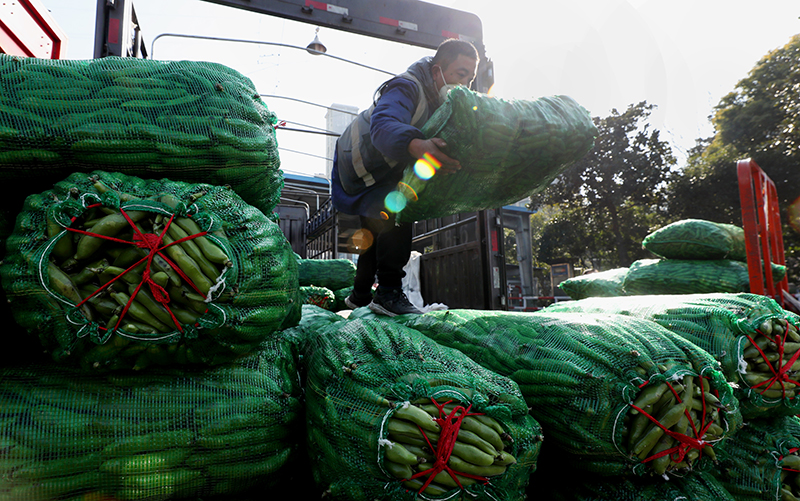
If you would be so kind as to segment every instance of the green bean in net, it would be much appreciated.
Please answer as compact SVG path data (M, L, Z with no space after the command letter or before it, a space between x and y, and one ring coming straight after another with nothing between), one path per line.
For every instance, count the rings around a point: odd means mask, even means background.
M703 294L634 296L623 298L591 298L551 305L544 311L566 313L593 313L622 314L653 321L705 350L717 359L727 380L736 384L734 393L739 401L743 416L749 418L798 414L800 410L800 402L797 397L799 383L797 373L800 369L800 336L798 328L800 317L783 309L774 299L765 296L747 293L731 294Z
M724 454L720 455L720 464L712 471L722 485L739 501L753 501L767 499L777 501L795 501L800 499L800 421L795 415L776 418L754 419L730 438Z
M0 270L4 290L12 304L14 318L50 352L55 360L76 363L87 369L106 370L177 364L217 364L244 355L281 328L289 328L302 307L298 295L297 266L288 243L278 225L246 203L228 187L131 177L123 174L96 171L90 174L76 173L55 185L53 189L28 197L7 246L7 253Z
M196 61L163 61L115 56L89 60L56 60L0 54L0 179L7 182L23 182L41 192L73 172L89 172L111 166L126 174L144 177L166 177L178 181L231 185L245 201L270 216L279 201L283 180L274 127L278 120L262 100L249 78L222 64ZM15 192L4 198L7 207L17 207L22 201Z
M480 500L522 500L530 475L534 471L542 438L539 424L529 415L523 398L514 382L481 367L459 352L439 345L411 329L395 324L363 319L329 322L323 314L320 325L308 339L303 354L306 369L306 413L309 450L315 483L333 499L356 501L379 499L415 500L442 497L449 499L463 495Z
M439 137L447 143L446 154L460 161L461 171L448 175L436 174L437 164L429 161L406 167L397 191L401 204L387 204L387 209L397 212L397 221L413 221L502 206L514 203L544 189L559 174L576 160L580 159L593 147L597 130L587 110L568 96L547 96L532 100L505 100L474 92L463 86L450 91L444 104L437 109L421 130L426 138Z
M120 371L112 373L89 373L74 367L49 363L19 364L0 370L0 498L17 501L50 501L58 499L115 499L120 501L184 499L205 499L217 495L236 496L254 488L262 491L275 485L297 449L297 435L291 432L302 417L301 390L292 346L284 342L266 341L249 355L231 363L209 368L160 368L143 373Z
M534 418L542 424L549 443L565 452L569 467L604 475L681 475L690 470L705 470L712 464L718 447L724 447L726 437L742 425L742 417L733 390L720 371L718 362L708 353L654 322L621 315L535 312L525 313L472 310L449 310L393 317L391 321L415 329L439 343L459 350L481 365L517 382ZM349 318L375 318L370 311L355 310Z

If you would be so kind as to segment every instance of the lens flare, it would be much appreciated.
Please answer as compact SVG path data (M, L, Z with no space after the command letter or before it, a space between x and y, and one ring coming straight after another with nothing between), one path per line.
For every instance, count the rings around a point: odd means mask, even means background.
M417 160L414 167L414 171L419 178L425 180L432 178L441 166L441 163L432 154L425 152L422 159Z
M393 213L397 213L401 211L406 207L407 201L406 197L399 191L396 190L389 193L385 198L385 206L387 210Z
M357 250L362 250L367 249L372 246L374 240L374 236L370 231L363 229L357 229L353 234L350 239L351 245Z
M417 201L418 197L416 191L409 185L403 182L398 182L398 191L404 195L407 200L412 201Z

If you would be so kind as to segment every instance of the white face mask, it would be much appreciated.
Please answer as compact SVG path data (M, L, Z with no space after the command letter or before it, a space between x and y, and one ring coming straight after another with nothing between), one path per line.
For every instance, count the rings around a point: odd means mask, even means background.
M441 67L437 66L440 72L444 84L439 90L439 95L441 104L446 100L449 91L457 87L461 86L461 84L448 84L443 74Z

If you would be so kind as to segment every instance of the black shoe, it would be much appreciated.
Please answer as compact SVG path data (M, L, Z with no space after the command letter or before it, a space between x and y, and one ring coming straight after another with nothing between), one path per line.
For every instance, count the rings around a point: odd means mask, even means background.
M408 314L421 314L422 312L415 307L408 299L401 289L390 289L383 291L379 288L369 306L370 310L377 314L393 317L394 316Z
M353 309L369 305L372 300L372 294L368 293L363 295L359 294L354 290L344 301L348 308Z

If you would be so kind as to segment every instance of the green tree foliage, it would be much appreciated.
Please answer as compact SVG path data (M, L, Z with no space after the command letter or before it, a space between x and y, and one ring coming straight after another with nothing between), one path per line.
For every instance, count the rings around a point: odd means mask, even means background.
M783 237L790 281L800 273L800 234L788 208L795 207L800 196L800 71L800 35L796 35L784 46L769 53L759 61L746 77L739 81L734 90L722 98L712 119L716 132L714 137L701 141L689 157L686 168L671 179L670 213L673 220L688 218L699 218L741 225L741 209L736 171L737 160L751 158L759 165L775 184L780 202L781 218L784 225Z
M669 216L668 223L684 219L703 219L723 223L741 225L741 212L738 183L735 166L739 155L731 145L722 145L710 139L697 139L697 144L689 153L686 165L683 169L671 172L668 191L669 202Z
M745 78L739 81L735 90L724 97L718 105L713 120L717 133L709 149L732 147L741 158L749 157L755 160L775 183L781 201L788 204L800 196L800 97L800 35L796 35L783 47L771 52L761 59Z
M535 246L538 244L537 260L551 262L566 257L579 259L583 265L601 269L630 265L634 260L650 256L641 246L642 239L659 224L666 201L662 188L675 161L670 145L660 139L659 131L651 128L647 120L654 106L641 102L630 106L623 114L615 110L606 118L593 118L599 134L591 151L556 179L545 192L531 200L531 205L538 208L550 204L559 204L560 212L548 222Z

